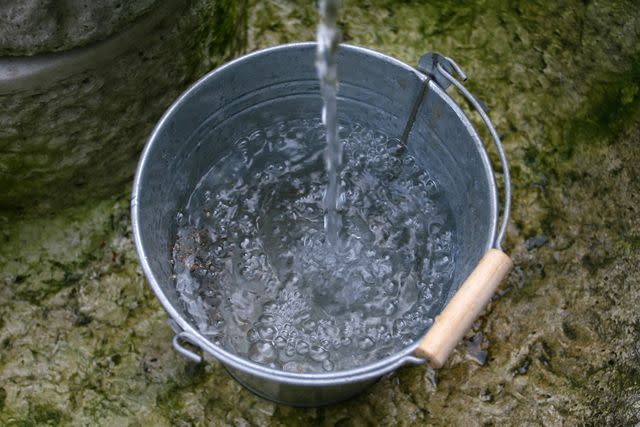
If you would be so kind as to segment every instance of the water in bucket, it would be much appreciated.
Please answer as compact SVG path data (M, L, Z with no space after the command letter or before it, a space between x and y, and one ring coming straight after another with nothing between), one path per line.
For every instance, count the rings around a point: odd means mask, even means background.
M182 216L173 254L177 290L197 328L209 339L256 362L282 369L309 372L342 369L363 365L393 353L415 341L429 327L434 309L448 292L453 266L450 214L435 182L419 168L397 140L355 123L341 123L338 136L344 147L344 164L339 176L344 196L339 205L344 221L336 244L329 244L324 227L324 194L328 175L322 164L326 132L319 118L298 118L255 130L235 143L236 149L215 164L194 190Z
M426 331L450 288L454 262L451 216L437 184L414 160L400 141L365 124L336 119L337 76L335 66L337 3L322 0L317 63L325 105L322 117L298 116L249 132L235 142L235 149L214 164L201 180L178 218L178 232L173 251L173 266L178 294L194 324L205 337L234 353L264 365L292 372L326 372L363 366L390 355L416 341Z

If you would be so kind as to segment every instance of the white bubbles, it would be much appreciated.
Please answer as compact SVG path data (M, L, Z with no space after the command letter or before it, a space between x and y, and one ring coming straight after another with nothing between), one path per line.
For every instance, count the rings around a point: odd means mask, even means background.
M328 359L329 357L329 352L324 348L320 346L316 345L312 345L309 349L309 357L313 360L319 362L321 362Z
M384 315L388 317L392 316L397 310L397 304L395 301L389 300L391 301L386 301L384 307Z
M287 344L285 351L285 355L290 358L294 356L296 353L295 346L288 343Z
M335 365L331 360L327 359L326 359L322 361L322 369L329 372L335 369Z
M183 213L179 211L176 215L176 222L178 226L180 226L184 225L185 221L185 217Z
M371 337L367 336L363 337L358 339L358 348L361 350L366 351L370 350L375 346L375 342Z
M275 337L276 333L276 329L270 326L264 326L260 327L258 332L261 338L268 340L272 339Z
M265 341L258 341L250 345L249 352L249 357L252 361L263 364L267 364L271 363L275 361L277 356L277 352L274 346L271 342Z
M323 224L325 209L323 201L327 179L323 164L324 131L319 119L295 119L253 131L236 142L233 152L221 159L201 181L177 220L178 232L172 255L176 290L193 324L216 344L253 362L291 372L329 372L364 366L414 343L424 334L449 290L455 254L450 214L434 180L417 163L399 141L357 123L340 123L339 136L344 149L344 163L340 176L340 192L337 205L342 220L337 242L329 246Z
M297 342L296 347L296 352L300 355L304 355L308 354L309 350L309 344L306 342L301 340Z
M290 361L285 363L284 363L282 367L282 370L286 372L299 373L303 373L307 372L307 366L303 363L295 361Z
M251 328L247 333L247 338L249 342L255 342L259 340L260 339L260 335L255 329Z
M277 348L281 349L285 348L287 344L287 340L282 336L277 336L274 341L275 344Z

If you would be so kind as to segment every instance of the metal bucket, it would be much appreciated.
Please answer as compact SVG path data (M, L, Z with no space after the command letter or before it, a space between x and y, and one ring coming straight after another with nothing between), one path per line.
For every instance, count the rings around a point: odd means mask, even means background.
M208 341L194 326L179 301L172 276L171 249L176 233L175 216L200 179L245 131L303 112L320 114L321 102L314 63L315 42L275 47L244 56L208 74L189 89L169 108L154 130L143 153L137 170L132 199L132 216L135 241L144 271L154 291L172 319L171 323L177 333L173 343L177 351L199 363L203 358L182 345L187 342L218 359L238 381L259 395L278 402L301 406L316 406L343 400L359 392L385 374L403 365L424 363L425 359L415 356L420 340L384 360L354 369L329 373L290 373L266 367L236 355ZM451 74L455 71L464 78L461 70L448 58L433 53L422 56L418 70L384 54L362 48L344 45L339 50L338 64L340 76L339 113L353 120L402 138L418 163L440 183L451 208L455 225L454 237L457 243L456 261L452 288L442 306L448 302L490 248L498 248L506 229L510 200L510 184L505 156L496 133L479 104ZM479 111L497 145L505 181L505 205L502 223L498 226L498 192L490 162L480 137L462 110L444 90L451 83L455 84ZM215 142L203 137L215 131Z

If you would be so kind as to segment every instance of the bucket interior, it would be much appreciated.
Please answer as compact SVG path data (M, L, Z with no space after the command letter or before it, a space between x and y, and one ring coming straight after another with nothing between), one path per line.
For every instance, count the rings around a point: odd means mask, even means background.
M245 136L248 130L262 128L294 116L307 117L319 114L322 105L314 63L315 44L300 44L259 52L231 63L205 77L182 96L165 115L151 137L138 170L133 209L138 246L148 278L162 302L179 324L193 324L176 291L171 262L177 227L176 215L184 206L196 186L212 165L235 149L231 142ZM455 249L451 288L434 309L433 316L443 307L492 244L496 230L497 205L494 180L486 154L475 131L461 111L437 85L429 81L429 89L420 107L406 146L417 161L438 183L449 205ZM338 58L340 86L338 104L339 117L383 130L386 135L401 136L425 77L405 65L390 58L365 49L342 46Z

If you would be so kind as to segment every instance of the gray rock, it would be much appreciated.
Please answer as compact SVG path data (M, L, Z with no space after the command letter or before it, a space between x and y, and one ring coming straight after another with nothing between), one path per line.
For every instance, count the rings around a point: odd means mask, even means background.
M162 113L185 87L206 71L212 68L237 46L241 36L238 24L243 8L228 0L213 1L197 0L189 6L179 5L166 10L161 18L139 21L136 25L152 22L141 32L133 28L89 48L80 48L47 57L42 71L33 71L40 58L0 60L0 166L0 211L42 212L96 199L123 191L124 185L133 175L138 155L151 129ZM11 74L11 70L26 62L23 72ZM95 52L110 43L115 44L96 56ZM208 37L215 24L218 37Z
M160 0L3 0L0 4L0 56L16 56L31 55L39 53L65 50L103 39L117 32L150 10Z

